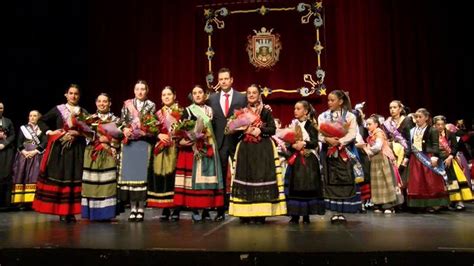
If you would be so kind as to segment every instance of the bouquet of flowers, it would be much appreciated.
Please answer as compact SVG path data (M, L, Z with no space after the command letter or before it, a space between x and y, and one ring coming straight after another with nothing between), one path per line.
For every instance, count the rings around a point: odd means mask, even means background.
M173 138L173 131L177 123L181 121L182 114L184 110L176 104L171 106L171 111L169 112L158 111L157 114L159 122L160 128L160 133L169 134L171 139ZM155 144L154 150L155 156L165 149L172 145L172 141L167 142L160 140Z
M111 144L115 140L117 140L123 137L123 133L117 126L115 122L107 122L103 123L100 122L92 124L96 126L97 133L101 136L105 136ZM100 153L105 152L111 155L116 155L116 150L109 144L101 143L97 137L94 142L94 147L91 156L92 161L94 161L98 158Z
M286 128L276 129L276 131L275 136L286 143L290 144L294 144L296 141L296 133L294 128L288 128L290 127Z
M71 115L68 121L67 122L67 126L71 129L75 129L84 134L89 134L94 132L92 128L90 126L92 123L93 119L93 115L86 115L85 113L81 112L79 114Z
M148 113L149 114L147 114L140 116L140 128L145 134L145 135L149 134L150 135L156 135L159 131L159 122L156 116Z
M191 136L196 125L196 121L195 120L191 120L185 119L187 120L181 120L176 123L172 125L171 130L172 138L177 139L183 139L183 138L191 140L190 136Z
M210 132L205 126L203 120L199 117L196 121L192 120L188 120L180 121L174 125L172 133L173 138L180 139L187 139L193 142L193 148L194 154L197 158L204 156L209 157L213 157L214 153L212 146L208 140L210 136Z
M63 150L71 147L71 146L75 139L76 138L65 133L69 130L74 130L78 131L80 135L87 136L92 136L94 133L93 129L88 124L91 120L92 115L87 115L82 112L70 115L64 124L63 133L59 136L57 136L61 143Z
M160 118L162 125L162 129L166 129L168 131L166 132L171 132L171 130L174 124L181 120L183 109L178 107L176 104L171 107L171 112L166 114L161 120Z
M277 131L277 135L281 136L280 138L287 143L291 145L296 143L299 141L303 141L303 133L300 125L298 124L294 121L289 128L282 129ZM308 156L309 152L303 148L303 149L294 152L288 159L288 163L289 165L293 165L295 161L298 156L301 156L301 161L303 165L305 165L305 161L304 157Z
M319 132L323 134L326 137L342 138L343 137L347 134L348 130L348 124L338 120L338 121L327 120L322 122L321 122L319 126ZM345 150L342 146L336 147L338 146L333 146L328 149L327 155L330 156L335 155L335 156L339 155L345 160L349 159L348 158L347 153L346 155Z
M324 121L326 122L322 122L319 126L319 132L321 132L324 136L329 137L343 138L347 133L348 131L347 125L343 125L342 123L335 121Z
M235 110L233 115L229 118L225 129L225 134L232 134L237 131L241 130L245 130L249 125L256 124L260 119L258 115L246 109L237 109L239 110Z

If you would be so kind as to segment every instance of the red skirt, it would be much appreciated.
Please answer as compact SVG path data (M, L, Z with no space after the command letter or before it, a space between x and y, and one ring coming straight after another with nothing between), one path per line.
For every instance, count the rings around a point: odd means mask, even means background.
M37 183L37 188L35 198L33 202L32 208L39 213L58 215L72 215L81 213L81 183L58 184L49 182L40 177Z
M194 154L192 150L188 149L181 149L178 154L176 169L175 188L174 199L173 201L175 206L181 206L189 208L212 208L224 206L224 197L223 190L215 190L195 189L193 188L194 180L193 176Z
M417 159L415 155L411 155L409 163L409 175L407 191L408 197L410 199L442 199L447 198L448 195L445 188L445 184L442 176L437 174L430 169L424 165Z

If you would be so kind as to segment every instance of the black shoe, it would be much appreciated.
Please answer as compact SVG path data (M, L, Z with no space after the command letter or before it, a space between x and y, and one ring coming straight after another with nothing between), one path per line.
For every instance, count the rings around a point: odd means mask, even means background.
M339 223L339 215L333 215L330 219L330 220L332 224L336 224Z
M309 224L310 222L310 216L309 215L305 215L304 217L303 215L303 223L305 224Z
M221 222L225 220L225 214L220 214L218 213L214 220L214 222Z
M170 214L170 210L169 208L165 208L162 210L162 214L159 219L161 222L165 222L169 221Z
M344 223L348 221L346 219L345 216L342 215L338 215L338 219L339 223Z
M68 216L60 216L59 219L60 222L63 223L67 223L67 218L66 217Z
M202 221L207 222L211 221L211 217L209 213L209 210L205 210L207 209L203 210L201 217Z
M292 224L298 224L299 222L299 216L293 215L292 215L290 220L289 223Z
M76 223L77 220L76 219L74 215L67 215L66 218L66 222L69 223Z
M251 220L251 218L247 217L240 217L240 223L243 224L249 224Z
M133 211L132 211L129 216L128 221L131 222L135 222L136 220L137 212Z
M267 218L263 217L258 217L254 218L255 223L257 224L261 224L261 225L265 224L265 219Z
M143 222L144 220L144 212L142 211L138 211L140 212L137 212L135 220L135 222Z
M173 222L176 222L180 220L180 210L176 209L175 209L171 215L171 219L169 219Z

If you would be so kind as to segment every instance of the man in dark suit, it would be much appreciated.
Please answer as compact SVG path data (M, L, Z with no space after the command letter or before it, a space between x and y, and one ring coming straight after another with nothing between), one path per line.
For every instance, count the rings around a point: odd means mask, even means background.
M222 166L222 171L224 178L224 189L226 186L226 179L228 168L228 161L229 155L233 160L233 158L238 140L236 134L229 135L225 135L224 131L227 123L227 119L232 115L235 109L244 108L247 104L246 96L237 91L232 88L233 78L231 72L228 68L221 68L218 73L218 81L221 91L211 94L207 103L211 106L213 113L213 128L217 143L217 145ZM225 220L225 209L228 205L228 199L226 194L226 200L225 207L219 208L215 219L216 223Z
M13 160L15 151L14 146L15 133L13 124L11 120L3 116L4 106L2 102L0 102L0 209L2 209L9 206L10 199L11 193L11 184L12 180L11 173Z

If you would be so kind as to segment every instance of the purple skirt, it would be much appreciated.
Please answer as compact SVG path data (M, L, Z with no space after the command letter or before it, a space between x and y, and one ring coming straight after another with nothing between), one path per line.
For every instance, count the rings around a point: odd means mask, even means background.
M42 154L38 154L32 158L26 158L20 153L22 152L17 152L13 166L13 170L12 175L13 179L12 198L12 203L17 203L32 202L36 188L36 183L39 175L40 165L42 157ZM36 145L29 143L25 145L25 150L30 151L36 149Z

